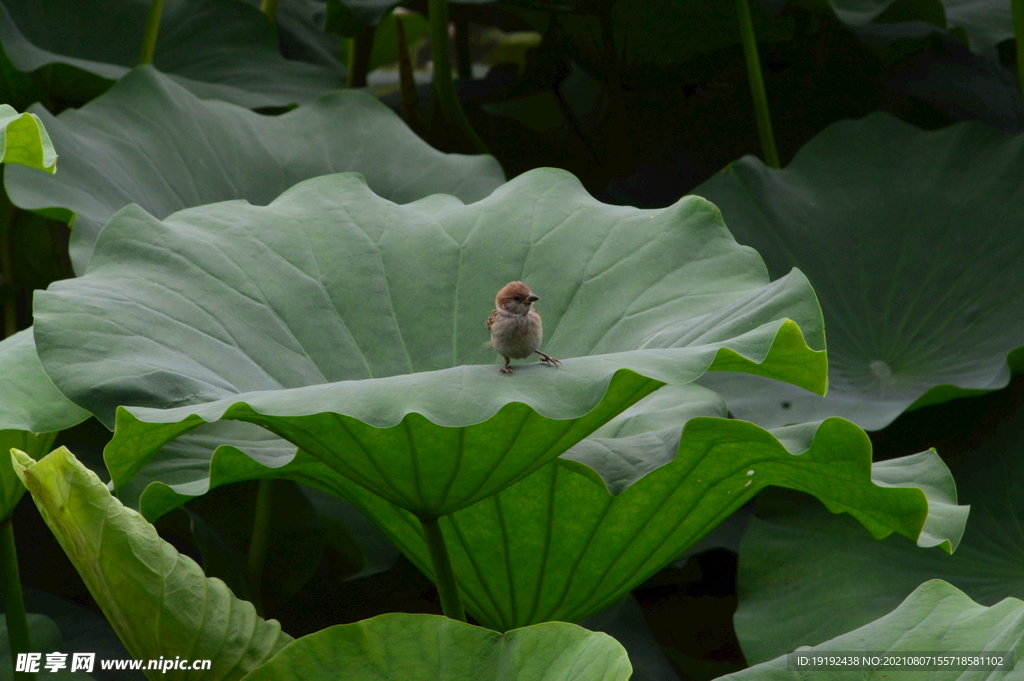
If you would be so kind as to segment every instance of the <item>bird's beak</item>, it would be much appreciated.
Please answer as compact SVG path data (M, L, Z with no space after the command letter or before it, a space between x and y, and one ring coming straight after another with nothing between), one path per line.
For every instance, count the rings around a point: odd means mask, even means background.
M539 297L534 294L530 293L526 298L526 302L531 303L536 301L540 299Z

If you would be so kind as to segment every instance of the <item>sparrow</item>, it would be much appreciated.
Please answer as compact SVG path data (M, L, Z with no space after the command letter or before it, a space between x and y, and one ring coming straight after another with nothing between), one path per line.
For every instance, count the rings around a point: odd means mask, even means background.
M506 364L499 371L503 374L513 374L509 358L524 359L535 353L541 355L542 361L556 367L561 362L539 350L542 340L542 327L541 316L532 306L539 298L522 281L511 281L497 293L495 301L496 306L485 324L491 333L490 346L504 358Z

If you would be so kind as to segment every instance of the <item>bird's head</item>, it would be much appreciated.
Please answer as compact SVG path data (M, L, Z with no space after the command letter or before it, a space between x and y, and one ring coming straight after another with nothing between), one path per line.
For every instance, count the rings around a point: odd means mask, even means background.
M531 308L533 302L539 300L539 297L532 293L528 286L524 283L520 281L512 281L503 287L498 293L496 297L496 307L512 314L527 314Z

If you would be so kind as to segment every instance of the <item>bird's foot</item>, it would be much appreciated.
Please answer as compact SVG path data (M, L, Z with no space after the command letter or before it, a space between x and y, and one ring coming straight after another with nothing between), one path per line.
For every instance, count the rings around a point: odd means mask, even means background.
M548 363L550 366L555 367L561 363L561 361L550 356L544 353L539 351L534 351L542 357L541 362Z
M513 371L509 364L507 364L498 370L500 373L509 375L513 374Z

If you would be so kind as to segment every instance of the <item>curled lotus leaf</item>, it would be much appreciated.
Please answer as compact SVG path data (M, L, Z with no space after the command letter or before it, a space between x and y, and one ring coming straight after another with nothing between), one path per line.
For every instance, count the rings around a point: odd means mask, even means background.
M166 443L206 422L230 418L257 424L300 447L328 466L403 508L425 516L443 515L479 501L543 466L644 396L666 384L685 385L710 370L744 371L789 381L822 393L826 387L824 337L815 295L798 270L771 283L756 252L735 244L714 205L696 196L656 211L599 204L566 172L544 168L525 174L471 205L441 194L401 206L374 195L359 176L344 173L301 182L265 208L236 201L191 208L160 221L134 205L121 209L104 228L84 277L56 283L35 298L36 335L42 364L61 392L117 430L104 455L115 486L123 485ZM547 352L563 360L561 366L519 365L512 376L500 375L484 324L498 288L513 279L525 280L542 298Z
M1024 233L1018 226L1024 198L1018 178L1024 171L1024 136L1007 134L978 123L960 123L935 131L923 131L886 113L874 113L861 120L836 122L805 145L785 170L770 169L752 156L737 161L693 191L718 205L737 240L758 249L773 276L799 266L816 289L829 331L830 392L824 397L754 377L710 375L704 385L724 395L734 416L772 427L842 415L869 430L881 429L907 409L1003 388L1021 357L1016 350L1024 345L1024 270L1018 266L1024 254Z
M221 579L206 577L197 563L160 538L155 528L134 511L123 506L92 471L88 470L63 446L36 461L22 451L11 449L12 466L31 494L40 512L129 653L136 659L209 659L218 679L236 680L268 660L294 639L282 631L278 621L260 619L251 603L236 598ZM170 678L196 678L190 671L171 670Z
M685 552L767 484L810 491L830 510L877 538L892 533L908 544L949 552L959 544L968 507L958 505L951 473L933 451L871 465L871 445L861 429L842 419L765 431L751 424L725 419L725 404L717 394L692 384L664 387L634 404L543 469L484 501L454 513L441 520L467 608L484 625L503 630L551 619L579 621L632 589ZM177 441L158 454L126 487L148 519L153 519L213 487L243 480L278 477L309 485L357 506L428 575L432 569L417 518L350 481L308 453L275 447L249 424L225 421L201 427L231 427L236 446L219 446L211 457L210 434L203 433L207 446L186 449Z
M31 112L19 113L9 105L0 103L0 162L7 164L14 163L45 171L52 175L56 170L57 155L47 131L39 117Z

